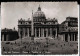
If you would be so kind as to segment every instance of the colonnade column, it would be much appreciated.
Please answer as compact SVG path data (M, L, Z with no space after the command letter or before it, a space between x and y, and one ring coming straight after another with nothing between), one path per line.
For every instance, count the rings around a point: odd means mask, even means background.
M68 41L76 41L76 35L75 34L71 34L69 35L68 33ZM70 35L71 35L71 36L70 37ZM63 36L63 38L64 38L64 37Z
M65 34L63 34L63 41L65 41Z
M18 30L19 38L21 37L20 31L20 27Z
M64 38L62 34L61 38L62 36L61 40L64 41Z
M2 41L4 41L4 33L2 36Z
M8 41L9 36L7 34L6 37L6 41Z

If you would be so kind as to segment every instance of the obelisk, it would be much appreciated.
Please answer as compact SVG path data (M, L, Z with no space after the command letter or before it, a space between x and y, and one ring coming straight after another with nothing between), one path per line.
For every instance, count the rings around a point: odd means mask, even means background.
M32 11L32 15L31 20L32 18L31 23L31 40L34 40L34 28L33 17L33 9Z

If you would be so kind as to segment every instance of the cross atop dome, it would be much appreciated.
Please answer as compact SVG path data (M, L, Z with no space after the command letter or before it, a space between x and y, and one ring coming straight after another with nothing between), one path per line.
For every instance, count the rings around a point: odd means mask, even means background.
M38 11L41 11L41 8L39 4Z

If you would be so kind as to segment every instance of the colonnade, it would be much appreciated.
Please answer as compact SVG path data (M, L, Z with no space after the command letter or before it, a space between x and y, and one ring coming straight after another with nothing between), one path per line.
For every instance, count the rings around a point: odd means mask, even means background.
M2 34L2 41L8 41L9 39L9 35L7 34Z
M78 34L76 33L73 33L69 34L63 34L63 41L78 41Z

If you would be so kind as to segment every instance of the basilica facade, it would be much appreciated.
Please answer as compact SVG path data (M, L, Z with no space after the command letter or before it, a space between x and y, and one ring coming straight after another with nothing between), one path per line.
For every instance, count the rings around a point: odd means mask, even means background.
M53 18L54 19L46 19L46 17L43 11L42 11L40 6L39 6L37 11L34 13L32 13L32 20L27 20L27 21L21 18L22 19L18 20L18 29L19 37L22 37L20 36L25 37L31 37L32 32L33 33L34 37L51 37L56 38L58 35L57 31L58 33L58 23L57 19Z

